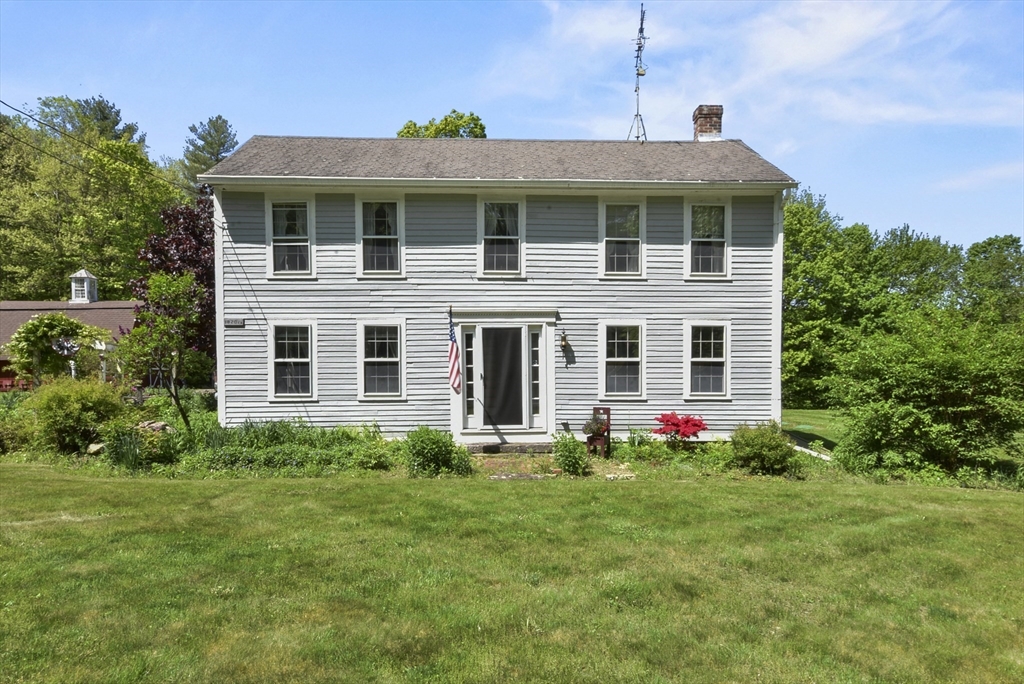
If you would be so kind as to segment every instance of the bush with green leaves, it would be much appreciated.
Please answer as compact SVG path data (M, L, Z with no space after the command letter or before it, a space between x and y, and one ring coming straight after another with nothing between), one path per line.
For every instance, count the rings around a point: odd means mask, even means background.
M677 465L685 464L704 472L723 473L737 466L733 450L733 445L729 442L721 439L717 439L713 441L696 444L693 449L679 451L674 454L673 463Z
M35 416L23 406L24 400L30 394L20 391L0 393L0 454L4 454L14 452L28 445L33 439L36 433Z
M69 372L68 359L60 355L52 346L56 339L68 339L77 344L80 349L87 349L96 340L108 340L110 336L109 331L88 325L61 312L51 312L35 315L17 329L9 342L4 346L4 350L10 357L10 364L21 378L32 378L34 384L38 385L43 375L59 376Z
M956 310L922 309L894 315L887 321L887 330L862 337L855 349L837 360L838 372L828 380L831 401L845 413L846 432L835 449L835 461L853 472L867 472L876 469L918 468L931 463L952 472L975 461L991 460L992 448L1007 448L1024 426L1024 321L998 324L969 320Z
M422 425L407 434L405 445L408 470L410 477L435 476L447 474L466 476L472 473L472 466L468 451L463 447L456 445L451 434Z
M37 388L25 403L25 408L34 412L39 426L38 438L43 444L63 453L84 452L89 444L98 441L101 426L106 422L123 414L126 409L120 390L109 384L88 380L76 380L66 376Z
M561 432L554 435L552 442L552 451L556 467L560 468L564 474L580 476L586 475L590 468L590 459L587 449L586 444L580 441L570 432Z
M752 427L745 424L739 426L732 434L732 451L735 462L738 466L747 468L754 474L779 475L786 474L799 475L802 465L792 440L782 432L780 425L774 421L759 423Z

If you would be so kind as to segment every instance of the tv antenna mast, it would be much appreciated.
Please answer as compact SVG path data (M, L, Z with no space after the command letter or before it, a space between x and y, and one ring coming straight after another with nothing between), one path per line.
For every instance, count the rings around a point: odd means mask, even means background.
M635 67L636 79L635 83L636 105L636 112L627 139L634 136L635 128L635 140L643 142L648 139L640 110L640 78L646 74L646 66L642 60L642 55L647 38L644 33L644 25L645 11L641 3L640 25L635 43Z

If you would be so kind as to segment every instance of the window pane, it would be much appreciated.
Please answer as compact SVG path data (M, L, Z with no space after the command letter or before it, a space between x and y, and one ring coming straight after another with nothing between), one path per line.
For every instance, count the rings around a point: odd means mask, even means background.
M366 326L364 333L364 358L369 359L400 359L399 338L399 326Z
M363 206L363 236L387 236L398 237L397 202L384 202L380 203L366 202Z
M606 205L606 238L640 238L640 205Z
M692 207L692 239L725 239L725 206L706 206L698 205Z
M531 385L531 415L536 416L540 414L540 361L539 356L540 332L530 332L530 361L531 375L530 379Z
M640 363L636 361L629 362L615 361L608 361L606 367L606 393L627 393L640 394Z
M303 362L288 361L275 363L275 395L291 394L306 395L311 394L310 371L310 364L307 360Z
M725 273L725 241L692 241L692 272L697 273Z
M474 377L474 333L467 332L464 337L464 360L465 366L464 389L466 408L466 413L470 416L474 415L474 404L473 400L475 396Z
M286 272L290 271L301 272L305 272L309 271L309 262L308 258L309 248L308 244L302 243L275 243L273 247L274 269L275 272Z
M519 268L519 243L517 239L487 238L484 242L484 271L495 271L518 272Z
M640 253L640 242L635 240L607 240L606 244L607 264L607 273L640 273L639 257Z
M364 394L401 394L400 379L400 363L396 361L387 362L377 361L366 361L364 368Z
M701 326L692 328L692 336L691 355L693 359L711 359L724 360L724 327L716 326Z
M611 359L640 359L639 326L608 326L607 331L607 337L606 358Z
M309 328L304 326L277 326L275 330L275 359L309 359Z
M725 366L724 362L691 362L691 392L697 394L724 394L724 374Z
M485 220L484 231L484 236L513 237L519 236L518 225L518 203L484 203L484 216Z
M273 221L273 237L304 237L308 235L307 208L305 203L273 203L272 207Z
M363 271L398 271L398 252L399 246L397 238L363 238L364 260Z

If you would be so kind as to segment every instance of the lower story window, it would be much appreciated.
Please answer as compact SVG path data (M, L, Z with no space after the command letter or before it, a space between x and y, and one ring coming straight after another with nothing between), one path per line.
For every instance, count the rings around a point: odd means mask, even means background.
M605 328L606 333L605 348L605 393L618 395L641 394L641 353L640 326L636 325L609 326Z
M692 326L690 381L690 394L722 395L726 394L725 381L726 374L725 337L725 326Z
M399 325L368 324L363 326L363 346L362 353L363 375L363 395L370 397L390 396L395 397L402 395L402 381L401 364L402 356L401 329Z
M308 396L312 395L311 370L311 335L309 326L275 326L274 331L274 394L278 396Z

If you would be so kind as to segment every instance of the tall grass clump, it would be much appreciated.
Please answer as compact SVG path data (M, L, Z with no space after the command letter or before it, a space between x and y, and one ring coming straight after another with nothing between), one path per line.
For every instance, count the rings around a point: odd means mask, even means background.
M555 465L568 475L582 476L587 474L590 468L590 459L587 449L586 444L580 441L570 432L561 432L554 435L552 442L552 449Z
M460 445L456 445L451 434L422 425L407 434L406 440L407 464L410 477L434 477L444 474L467 476L473 471L468 451Z

